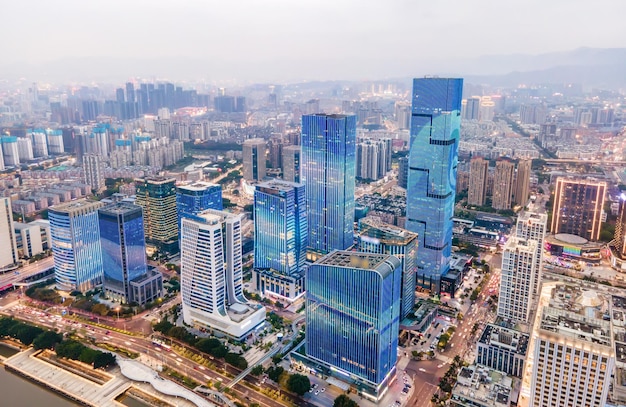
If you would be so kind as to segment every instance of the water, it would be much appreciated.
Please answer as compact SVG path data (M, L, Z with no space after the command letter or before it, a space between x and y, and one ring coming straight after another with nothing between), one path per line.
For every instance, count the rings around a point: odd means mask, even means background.
M117 401L124 405L128 407L150 407L150 405L143 402L130 397L124 397L120 399L117 399Z
M44 406L49 407L74 407L78 405L38 385L12 373L5 371L4 367L0 365L0 392L1 398L0 405L5 406L20 407Z
M18 350L0 343L0 356L2 356L6 358L8 358L14 355L20 351Z

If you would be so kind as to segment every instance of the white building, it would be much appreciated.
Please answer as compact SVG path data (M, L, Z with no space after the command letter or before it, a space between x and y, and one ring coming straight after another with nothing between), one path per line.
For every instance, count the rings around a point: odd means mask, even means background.
M519 214L516 227L516 236L523 239L535 241L537 244L535 258L535 266L532 289L532 295L535 299L538 294L542 276L543 253L544 243L546 232L548 217L546 213L536 213L527 211Z
M46 134L40 131L35 131L30 134L31 136L33 151L33 155L36 157L44 157L48 156L48 150L47 139Z
M244 338L252 331L264 323L266 312L265 308L259 305L249 303L243 294L242 243L242 226L243 216L216 210L205 210L193 219L181 218L181 283L183 318L186 324L216 332L239 340Z
M2 150L4 162L5 166L19 166L20 164L19 154L17 141L17 137L11 136L5 136L0 139L2 146Z
M537 251L537 242L516 237L511 237L507 242L503 248L500 290L498 301L497 315L513 323L522 322L528 323L531 316L532 304L532 289L534 282L536 264L535 259Z
M0 269L14 264L18 262L18 253L14 229L11 202L9 198L0 198Z
M529 405L538 407L543 406L605 406L615 364L615 348L618 344L613 342L613 333L618 338L623 332L624 314L623 309L626 298L612 295L599 286L580 282L564 283L550 281L542 285L540 306L533 331L531 348L533 357L527 361L526 372L532 373L529 392ZM614 387L624 387L619 383L614 383Z
M14 224L14 229L16 238L17 248L19 256L28 258L41 253L44 251L43 246L41 229L39 225L31 223L27 224L16 222Z
M64 151L64 145L62 131L60 130L48 130L47 134L47 138L48 150L50 154L62 154Z
M243 154L243 178L247 181L262 181L266 175L266 150L267 148L265 139L260 138L252 138L244 141L242 148Z
M83 157L83 167L85 182L91 186L92 190L99 192L105 189L104 164L104 159L100 156L96 154L85 154Z
M21 137L17 139L18 155L21 162L25 162L34 159L32 142L30 138L23 138Z

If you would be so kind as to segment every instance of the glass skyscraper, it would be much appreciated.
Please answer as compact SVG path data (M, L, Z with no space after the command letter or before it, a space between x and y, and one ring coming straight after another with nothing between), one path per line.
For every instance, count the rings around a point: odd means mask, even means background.
M153 246L162 251L173 253L178 252L178 226L176 202L175 178L155 177L150 178L140 179L135 180L137 186L135 203L143 208L145 237L148 244Z
M185 185L176 186L176 207L178 219L179 237L180 238L181 217L195 217L201 212L208 209L222 210L223 206L221 185L214 184L202 181L198 181Z
M301 182L305 185L309 236L309 247L318 252L327 253L333 250L345 250L353 244L354 232L354 224L356 153L356 128L357 118L353 115L337 115L316 114L302 116L301 155Z
M415 305L415 293L416 285L415 281L416 265L416 257L418 250L418 236L414 233L396 226L384 223L379 218L373 217L366 217L359 221L358 251L362 252L386 254L395 256L402 261L401 309L400 314L401 319L407 316L413 309Z
M417 258L417 284L438 292L440 279L449 269L449 258L451 253L453 224L452 219L454 212L461 114L461 104L463 80L446 78L423 78L414 79L412 97L412 115L410 135L409 169L407 191L407 229L418 234L420 243Z
M307 327L305 347L307 357L355 382L362 392L378 401L395 373L398 340L402 265L400 260L394 256L343 251L335 251L320 259L307 269L306 313Z
M103 203L82 199L50 207L48 212L50 224L51 243L54 261L56 286L61 290L86 292L101 284L103 276L103 266L98 217L98 209L102 207Z
M121 202L106 206L98 211L100 234L101 241L104 273L104 289L108 296L125 303L131 303L130 282L138 280L147 273L147 266L142 208L131 203Z
M263 294L268 291L291 300L303 292L304 288L304 280L303 269L306 258L306 250L308 238L306 208L305 188L303 184L280 181L270 181L257 185L254 194L254 221L255 225L254 268L254 284L257 290Z

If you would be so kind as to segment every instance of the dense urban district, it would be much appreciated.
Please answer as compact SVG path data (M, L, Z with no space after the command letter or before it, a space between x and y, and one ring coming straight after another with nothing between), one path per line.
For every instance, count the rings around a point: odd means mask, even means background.
M505 407L512 406L625 406L626 400L626 116L624 94L610 89L589 89L580 84L525 85L509 88L475 85L456 78L425 77L408 82L314 82L289 85L253 85L228 88L133 79L127 83L84 86L31 83L2 84L0 95L0 356L6 369L47 387L83 406L110 406L413 406Z

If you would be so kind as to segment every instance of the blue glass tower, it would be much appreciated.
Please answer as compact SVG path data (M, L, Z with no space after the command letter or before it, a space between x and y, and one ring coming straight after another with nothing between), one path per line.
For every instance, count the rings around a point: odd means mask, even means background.
M449 259L451 251L454 207L455 201L461 105L463 80L443 78L414 79L413 87L412 112L410 139L409 168L407 191L407 229L418 234L420 242L417 257L417 284L438 292L440 279L449 269Z
M307 325L306 340L306 356L355 382L360 390L378 399L395 373L398 341L402 263L396 256L343 251L335 251L320 259L307 269L306 316Z
M88 291L102 283L103 273L103 267L98 218L98 210L104 203L88 201L83 199L57 205L49 208L51 243L54 261L56 286L61 290L72 291L77 290L83 292Z
M327 253L333 250L345 250L353 244L354 232L355 181L356 161L356 128L357 118L353 115L337 115L316 114L302 116L301 155L301 182L305 185L309 236L309 248L322 253Z
M104 272L104 289L108 296L125 303L132 302L130 281L137 281L146 275L147 271L146 251L142 208L130 203L120 202L106 206L98 211L99 224Z
M190 184L176 187L176 207L178 219L179 240L180 238L181 222L181 218L186 217L197 219L197 215L203 211L208 209L223 210L222 190L221 185L198 181Z
M264 294L268 291L291 300L303 292L304 287L303 269L306 258L306 250L308 238L308 229L306 211L305 186L301 184L282 181L270 181L256 185L254 197L255 244L254 249L255 285L258 291Z

